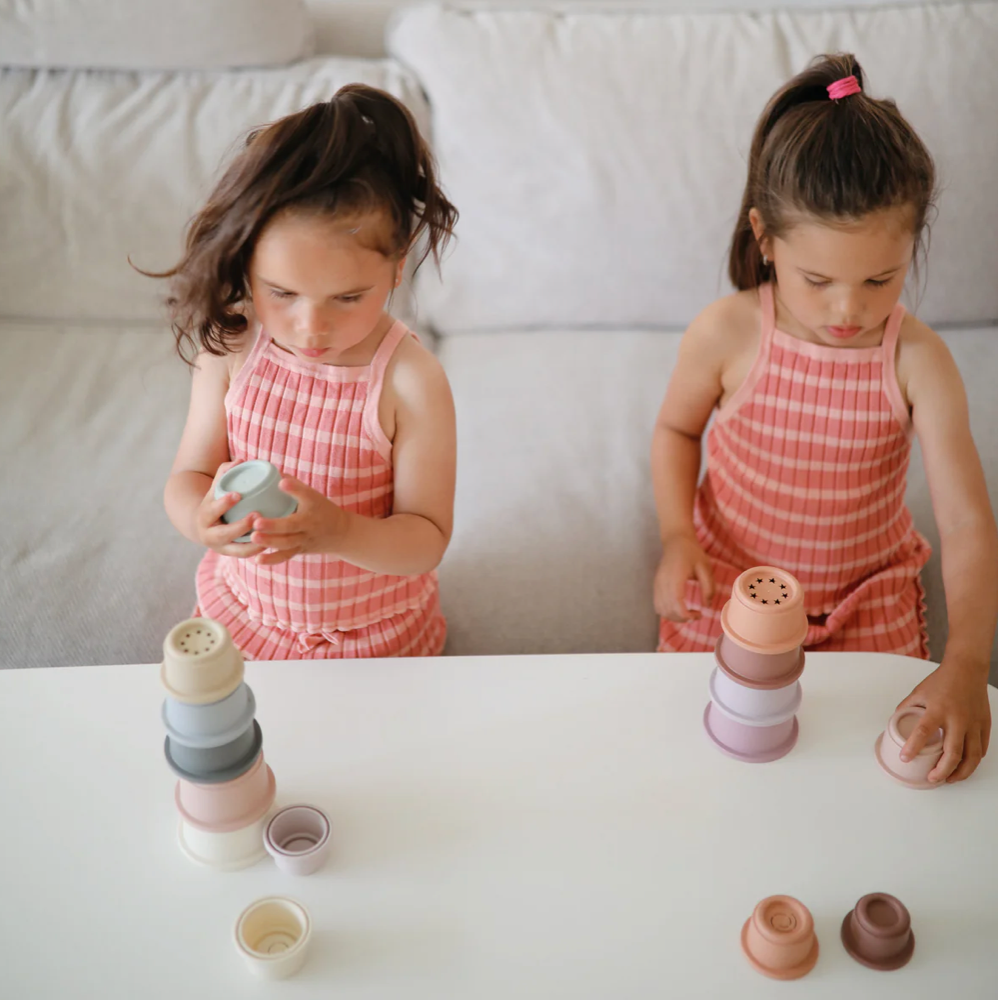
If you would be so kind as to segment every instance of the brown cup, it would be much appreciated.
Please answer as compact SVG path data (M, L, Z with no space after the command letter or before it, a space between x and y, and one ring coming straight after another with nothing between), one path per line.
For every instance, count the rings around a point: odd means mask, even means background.
M862 897L844 919L841 930L842 943L851 957L865 966L880 971L893 971L907 964L913 954L915 943L908 910L897 898L885 893L873 893Z
M789 686L799 679L804 670L805 652L800 646L778 654L761 653L741 647L722 632L715 646L715 660L720 668L728 677L744 686L759 689L774 689Z

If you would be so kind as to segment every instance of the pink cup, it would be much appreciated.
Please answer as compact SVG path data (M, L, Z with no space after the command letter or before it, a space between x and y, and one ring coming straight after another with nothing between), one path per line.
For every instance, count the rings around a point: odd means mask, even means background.
M318 870L324 862L329 849L330 831L330 821L323 811L313 806L301 805L283 808L270 819L264 834L264 845L282 871L295 875L308 875Z
M803 601L803 587L790 573L770 566L758 566L744 572L735 581L730 599L722 608L721 623L724 633L738 646L753 652L772 655L786 653L803 644L808 628L808 623Z
M784 722L773 726L759 726L745 725L726 716L714 703L709 702L704 714L704 727L708 735L718 748L727 755L744 762L757 763L774 761L784 756L792 750L798 739L798 725L796 717L792 716Z
M743 950L753 967L759 972L771 978L785 980L801 978L812 970L817 961L819 950L812 917L807 907L792 897L779 895L769 897L758 903L742 931L741 942Z
M742 647L722 633L715 646L715 659L719 667L732 679L745 686L760 689L771 689L789 686L800 677L804 670L805 658L804 650L798 645L786 652L775 654L759 653Z
M178 811L188 825L208 831L227 832L250 825L267 813L273 804L276 793L276 784L272 770L265 762L262 750L250 769L235 779L227 782L203 784L182 779L177 782L175 796Z
M802 689L798 680L786 687L774 689L757 689L746 687L733 680L718 668L714 668L709 681L711 698L716 708L733 721L749 726L775 726L785 722L796 714L802 702Z
M942 787L946 782L928 782L927 777L943 754L943 731L939 728L919 753L912 760L905 762L900 759L901 749L924 715L924 708L915 706L898 710L890 719L886 729L877 739L875 745L875 754L880 765L886 773L899 782L910 788L927 789Z

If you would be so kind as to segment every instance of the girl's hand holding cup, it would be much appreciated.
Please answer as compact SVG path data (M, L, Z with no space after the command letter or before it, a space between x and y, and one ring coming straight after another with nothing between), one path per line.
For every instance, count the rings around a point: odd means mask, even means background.
M221 477L238 463L228 461L220 466L213 482L198 508L195 521L199 543L220 554L242 558L249 558L262 552L264 547L256 544L235 541L251 531L255 513L251 512L239 520L229 523L222 521L222 516L231 510L242 499L239 493L229 492L216 497L216 486Z

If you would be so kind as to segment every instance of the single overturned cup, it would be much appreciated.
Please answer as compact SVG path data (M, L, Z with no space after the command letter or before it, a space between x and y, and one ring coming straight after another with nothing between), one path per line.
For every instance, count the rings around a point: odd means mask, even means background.
M900 760L901 751L907 740L920 722L926 709L916 706L911 706L897 711L892 715L884 732L879 735L875 743L875 752L878 763L887 774L907 787L922 790L942 787L946 782L930 782L927 777L942 757L944 734L942 729L937 729L919 753L907 762Z
M327 815L316 807L308 805L296 805L279 810L270 820L264 834L265 847L281 870L294 875L309 875L321 867L328 853L330 838L330 823Z
M790 896L776 895L764 899L758 903L742 930L741 943L744 953L755 970L771 978L785 980L801 978L812 970L818 959L819 947L811 913L802 903Z
M283 897L269 897L252 902L240 915L235 926L235 945L253 974L265 980L277 980L287 978L298 972L304 964L311 935L311 920L305 907L293 900Z
M891 971L901 968L911 960L915 945L908 909L895 897L885 893L873 893L862 897L844 919L841 930L841 940L848 954L859 963L879 971Z
M292 514L297 508L297 500L279 489L281 474L277 467L265 460L249 460L234 466L225 472L216 482L214 492L215 498L219 499L229 493L240 493L240 500L220 518L226 523L235 523L251 513L257 513L266 518L281 518ZM252 533L248 533L234 540L238 542L249 542Z
M161 680L170 698L192 705L203 705L223 700L236 691L244 678L244 661L225 626L215 620L201 617L187 619L173 627L163 641L164 658L161 668Z
M804 642L809 627L803 601L803 589L795 577L783 570L769 566L756 566L739 575L733 586L731 596L721 610L721 625L726 636L739 647L752 652L775 656L790 654ZM781 664L778 672L787 673L795 666L792 661L789 666Z

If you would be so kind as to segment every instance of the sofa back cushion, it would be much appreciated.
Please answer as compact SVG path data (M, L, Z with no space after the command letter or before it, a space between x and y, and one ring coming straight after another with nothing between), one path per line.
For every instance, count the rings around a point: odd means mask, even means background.
M422 316L441 334L497 328L596 326L673 327L686 325L710 300L727 291L726 252L745 180L747 152L754 123L772 92L821 52L852 51L858 56L872 95L894 97L937 160L942 189L919 312L928 322L987 322L998 318L998 201L993 180L998 176L998 3L977 2L856 9L801 9L751 14L490 10L451 4L401 11L389 37L389 51L419 74L433 110L435 145L447 191L461 212L456 246L439 283L428 268L420 292Z
M17 0L13 3L0 3L0 65L37 68L174 69L273 65L291 62L309 54L312 46L312 24L304 0L69 0Z
M144 270L162 270L174 265L180 253L185 223L200 205L220 171L221 161L250 128L330 97L343 84L360 81L390 91L409 106L425 130L428 116L419 86L408 72L388 61L315 59L274 70L148 73L0 69L0 290L0 316L49 319L146 321L162 319L165 284L142 276L129 266L128 258Z

